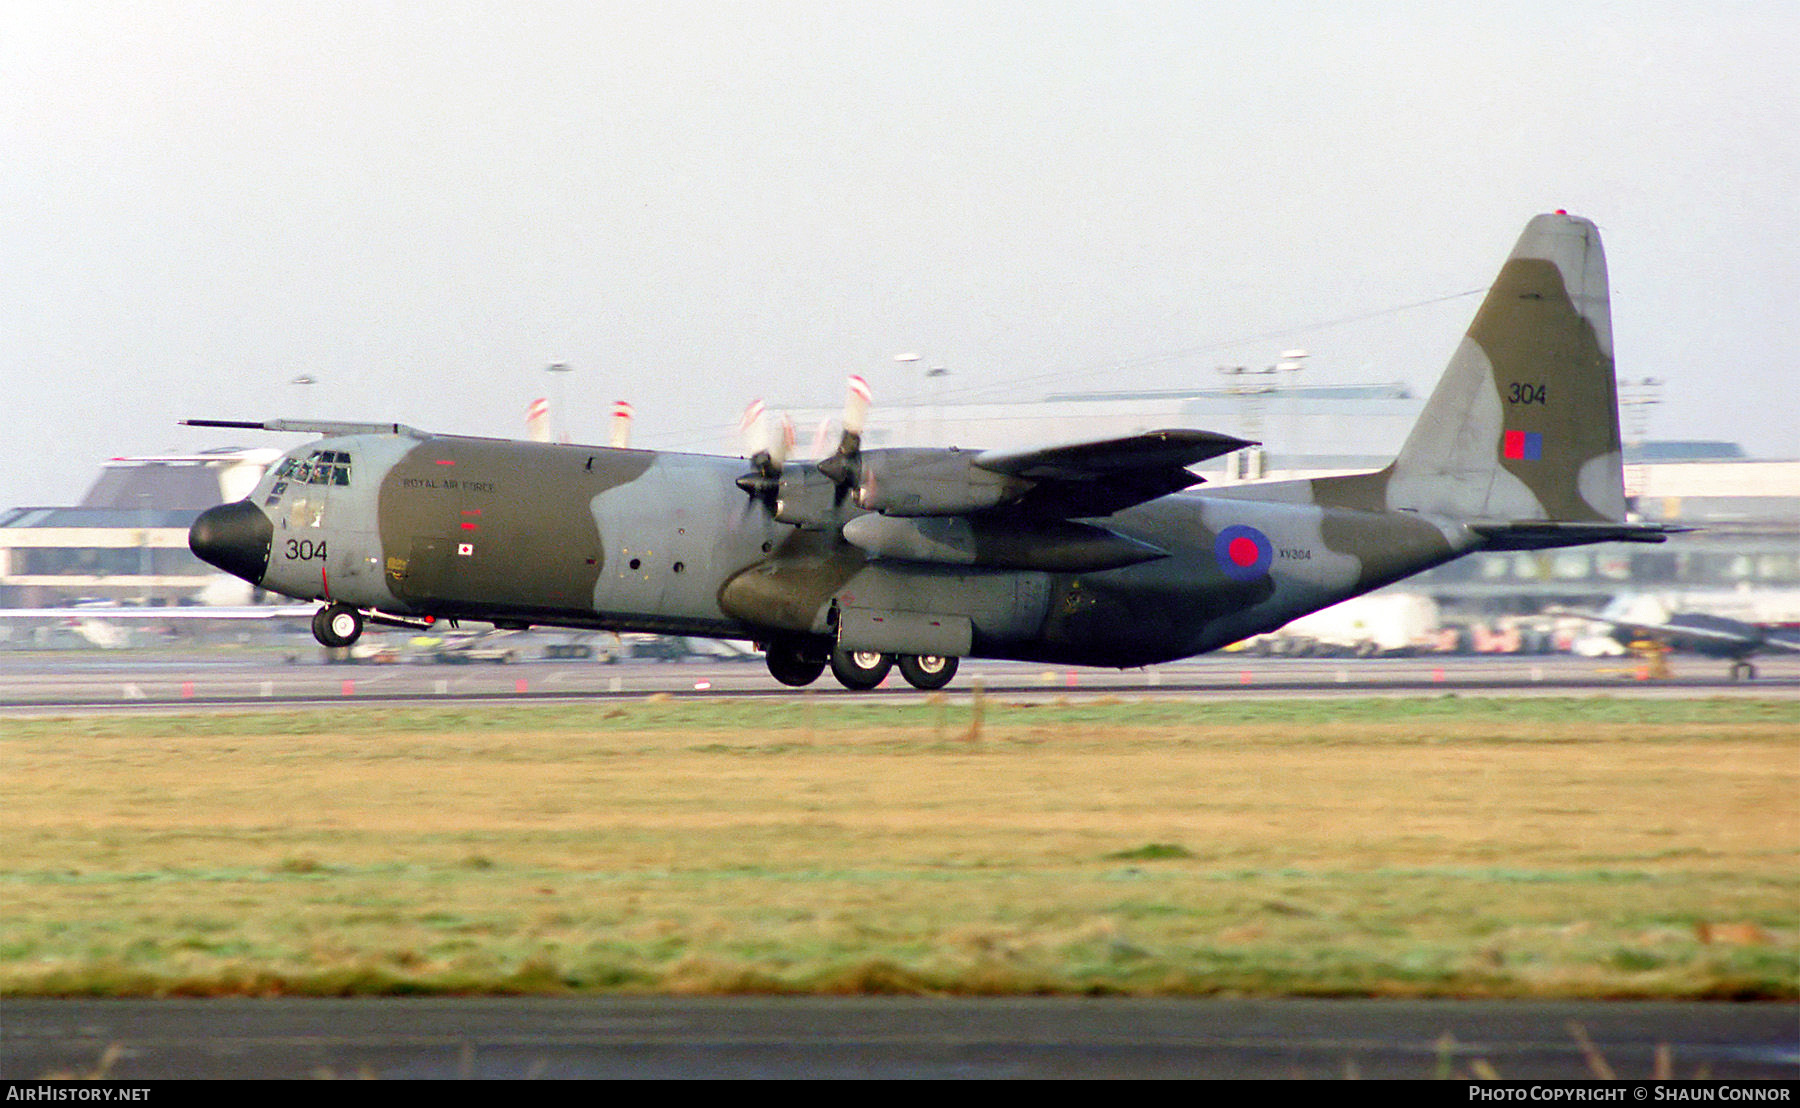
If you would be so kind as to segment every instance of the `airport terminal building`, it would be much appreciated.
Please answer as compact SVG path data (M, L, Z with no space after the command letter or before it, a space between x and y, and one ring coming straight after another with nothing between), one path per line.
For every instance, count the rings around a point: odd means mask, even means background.
M29 506L0 509L0 608L52 607L83 603L166 605L249 603L249 586L195 559L188 546L188 530L198 513L214 505L246 496L281 452L271 447L251 450L223 449L194 455L111 459L77 506Z

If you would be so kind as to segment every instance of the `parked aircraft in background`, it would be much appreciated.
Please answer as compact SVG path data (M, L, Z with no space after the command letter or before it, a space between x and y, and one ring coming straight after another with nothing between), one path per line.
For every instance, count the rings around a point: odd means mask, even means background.
M965 656L1132 668L1214 650L1474 551L1538 549L1608 541L1659 542L1676 527L1626 522L1607 275L1598 232L1591 222L1559 212L1530 221L1396 460L1378 473L1199 490L1188 466L1255 444L1202 430L1169 430L1029 450L861 449L869 389L853 377L836 450L817 462L789 463L790 436L766 416L749 421L748 460L632 449L438 435L391 423L190 420L191 424L325 435L286 454L248 498L207 510L193 525L189 544L201 559L273 592L320 604L313 631L328 647L354 643L367 623L419 627L441 620L704 636L757 642L776 680L800 687L830 669L847 688L872 689L895 667L916 688L942 688Z
M277 605L209 606L205 605L149 606L122 605L108 602L57 607L0 609L0 624L13 622L60 626L72 631L96 647L117 649L131 644L130 626L155 626L189 621L254 622L307 619L316 611L311 605Z
M1628 597L1598 613L1553 608L1550 614L1578 617L1609 628L1614 638L1627 648L1636 643L1649 643L1661 648L1729 660L1732 680L1755 679L1756 669L1750 659L1760 655L1800 653L1800 630L1764 627L1754 623L1697 612L1672 613L1661 603L1649 597Z

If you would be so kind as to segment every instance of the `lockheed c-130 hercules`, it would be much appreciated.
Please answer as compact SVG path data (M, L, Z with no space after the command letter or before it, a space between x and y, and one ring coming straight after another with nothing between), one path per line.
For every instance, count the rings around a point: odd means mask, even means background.
M288 452L247 499L209 509L191 527L190 546L201 559L275 593L322 604L312 623L321 644L348 646L369 623L416 627L439 619L753 640L778 682L804 687L828 668L849 689L873 689L896 667L915 688L943 688L965 656L1132 668L1211 651L1474 551L1539 549L1608 541L1658 542L1676 528L1626 521L1607 274L1594 224L1558 211L1531 219L1396 459L1380 472L1199 490L1189 466L1254 444L1225 434L1177 429L1028 450L861 449L868 390L854 377L837 450L816 463L788 463L786 436L761 417L750 426L762 439L742 458L431 434L397 424L191 420L189 424L315 433L326 437Z

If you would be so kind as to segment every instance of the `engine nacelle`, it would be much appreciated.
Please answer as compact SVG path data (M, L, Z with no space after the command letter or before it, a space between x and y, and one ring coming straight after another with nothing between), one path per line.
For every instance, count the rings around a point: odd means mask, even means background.
M1060 573L1095 572L1120 568L1166 556L1166 551L1100 527L1068 520L1015 520L955 517L945 518L899 518L866 514L848 521L842 530L845 540L875 557L932 563Z
M775 486L774 516L778 521L808 530L831 530L839 523L849 508L847 498L837 484L812 465L788 465L780 475Z
M865 452L859 462L860 476L854 502L861 508L891 516L912 517L960 516L1012 503L1032 488L1035 482L983 469L974 464L975 455L952 449L896 449Z

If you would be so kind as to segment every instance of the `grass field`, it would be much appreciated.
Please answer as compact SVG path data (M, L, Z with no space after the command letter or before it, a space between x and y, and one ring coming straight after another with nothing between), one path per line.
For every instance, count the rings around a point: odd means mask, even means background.
M901 707L844 700L607 702L575 707L489 706L0 720L0 995L652 992L868 992L1795 998L1800 989L1800 705L1770 700L1387 699L984 704L976 734L971 707L936 698Z

